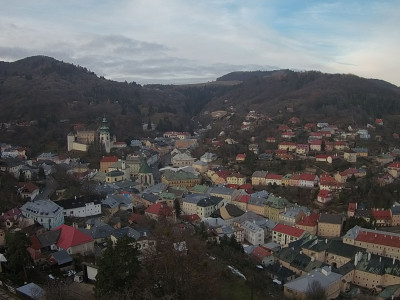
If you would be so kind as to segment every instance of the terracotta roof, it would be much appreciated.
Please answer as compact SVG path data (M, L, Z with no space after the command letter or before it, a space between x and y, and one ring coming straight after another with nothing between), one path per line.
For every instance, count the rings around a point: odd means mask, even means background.
M239 201L237 202L248 203L251 197L250 195L242 195L239 199Z
M322 140L314 140L309 144L312 145L316 145L321 146L322 144Z
M297 225L302 226L314 227L315 226L319 223L318 222L320 215L317 213L312 213L308 216L307 216L298 222L297 221Z
M318 194L318 198L319 197L325 198L330 196L331 192L328 190L320 190Z
M24 191L29 191L27 192L31 193L38 189L38 187L34 184L30 182L19 182L18 185L21 189L22 187Z
M37 250L41 249L42 247L40 242L36 236L31 236L30 239L31 243L30 248Z
M238 154L236 157L236 159L245 159L246 158L246 154Z
M200 217L196 214L193 214L189 215L181 215L181 218L187 221L192 222L200 220Z
M266 179L268 179L281 180L283 176L284 175L279 174L276 174L268 173L266 177Z
M252 251L251 256L255 258L258 262L262 262L263 259L268 256L272 255L271 251L270 250L260 246L258 246Z
M292 142L289 142L286 141L279 143L279 145L286 146L296 146L296 143Z
M304 232L304 230L291 226L278 223L273 230L274 231L299 238Z
M115 156L106 156L108 157L103 157L100 162L104 163L105 162L118 162L118 158Z
M316 179L316 175L314 174L306 173L302 173L300 176L300 180L309 181L315 182L313 181Z
M355 240L357 241L369 243L382 245L392 247L400 248L400 237L396 235L381 233L378 231L368 231L360 230L360 231Z
M52 230L54 231L60 229L61 229L61 231L60 236L56 245L61 248L65 250L69 249L68 248L80 245L94 241L92 240L94 239L90 236L73 227L64 224L60 226L53 229Z
M227 184L226 187L228 188L235 189L235 190L239 189L239 185L235 184Z
M355 212L355 211L357 207L357 203L349 203L348 207L348 211L351 212Z
M153 214L159 216L172 216L172 208L171 208L166 205L162 203L155 203L148 207L145 211L147 213Z
M400 162L395 162L391 163L388 167L391 168L395 168L400 169Z
M390 210L372 210L372 216L373 216L375 220L390 220L392 218Z
M244 184L240 186L239 189L246 189L244 190L248 189L252 189L253 188L251 184Z

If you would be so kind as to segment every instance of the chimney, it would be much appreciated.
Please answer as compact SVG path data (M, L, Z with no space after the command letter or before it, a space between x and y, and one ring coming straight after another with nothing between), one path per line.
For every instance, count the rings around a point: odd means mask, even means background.
M369 251L368 256L368 261L370 261L371 257L371 253Z

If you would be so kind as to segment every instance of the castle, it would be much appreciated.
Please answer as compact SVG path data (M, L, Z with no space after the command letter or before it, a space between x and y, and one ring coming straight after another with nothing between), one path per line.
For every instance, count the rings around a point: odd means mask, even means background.
M110 133L108 123L106 118L104 116L102 124L98 130L77 130L76 133L71 132L67 135L67 139L68 151L72 151L73 150L86 152L91 144L100 143L104 145L106 153L110 153L111 147L112 149L116 141L115 136L111 140Z

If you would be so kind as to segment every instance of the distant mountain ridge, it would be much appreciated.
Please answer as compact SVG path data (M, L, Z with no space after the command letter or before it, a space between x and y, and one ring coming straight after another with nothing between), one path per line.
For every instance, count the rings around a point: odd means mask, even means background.
M224 109L234 106L238 115L245 114L251 109L274 116L291 106L295 115L303 120L335 122L365 124L377 118L391 118L395 121L400 112L400 88L382 80L361 78L353 75L327 74L315 71L301 72L286 70L243 72L233 72L220 77L214 83L191 85L159 85L141 86L135 83L117 82L100 77L85 68L44 56L34 56L10 63L0 61L0 123L9 122L26 122L35 121L39 125L34 128L17 129L18 136L27 146L38 142L49 143L55 140L61 147L65 145L65 135L75 123L83 123L90 128L96 128L102 115L106 115L113 131L120 140L133 138L143 134L142 124L155 123L159 130L193 130L196 125L192 123L192 118L203 114L203 112ZM8 141L16 138L16 134L2 131L0 135L0 141Z

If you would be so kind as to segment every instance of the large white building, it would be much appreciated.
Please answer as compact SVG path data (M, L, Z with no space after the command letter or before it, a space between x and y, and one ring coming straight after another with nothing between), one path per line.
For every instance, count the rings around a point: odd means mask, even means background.
M64 212L64 216L69 217L84 217L93 216L101 214L101 199L86 199L85 197L75 198L57 201L57 204L61 206Z
M244 231L244 239L253 245L260 245L264 244L264 230L254 222L248 221L246 221L241 224L241 226Z
M21 212L24 217L33 219L47 229L51 229L59 226L64 223L64 217L63 208L50 200L37 200L33 202L27 202L20 208Z

